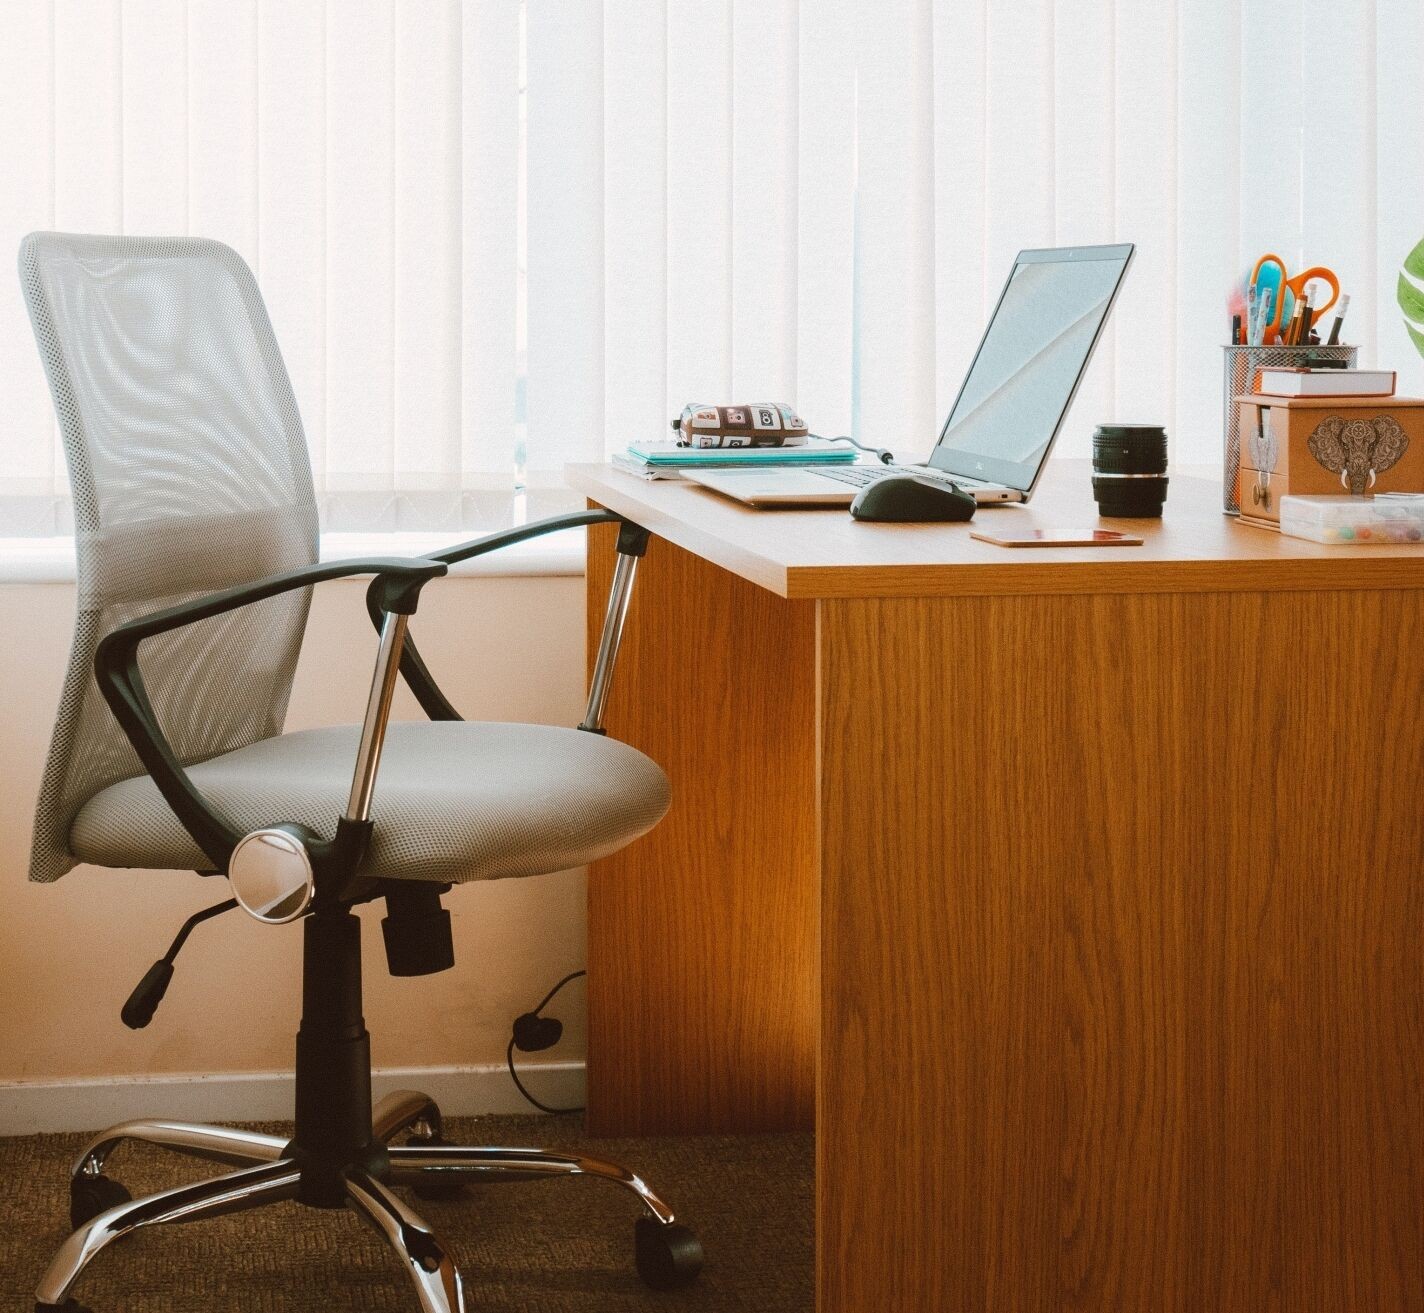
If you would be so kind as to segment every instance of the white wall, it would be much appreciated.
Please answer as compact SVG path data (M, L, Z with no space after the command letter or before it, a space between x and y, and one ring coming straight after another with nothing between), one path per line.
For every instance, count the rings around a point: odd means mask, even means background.
M299 926L264 927L236 912L197 929L182 957L169 995L149 1029L133 1033L119 1021L120 1004L187 915L226 896L226 883L186 874L76 869L55 885L31 885L26 880L31 815L69 646L75 591L70 584L11 584L0 587L0 605L15 627L0 652L0 872L0 1086L7 1082L190 1072L239 1072L290 1069L297 1014L301 933ZM433 977L396 981L386 974L378 923L382 904L366 910L366 1012L377 1067L425 1067L502 1062L509 1023L564 973L584 964L584 883L581 871L459 888L445 900L454 915L457 968ZM583 580L570 577L451 577L427 589L413 629L431 666L466 717L575 724L583 699ZM292 728L360 719L375 648L360 582L339 581L318 588L288 724ZM583 1054L582 989L573 985L560 1002L569 1030L557 1056L575 1060ZM419 712L403 688L396 715L416 719Z

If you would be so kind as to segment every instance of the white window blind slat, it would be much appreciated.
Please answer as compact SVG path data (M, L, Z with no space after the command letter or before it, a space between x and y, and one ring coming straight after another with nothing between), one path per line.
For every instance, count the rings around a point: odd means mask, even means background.
M122 12L121 75L122 79L123 209L125 228L134 233L160 233L188 230L189 97L188 12L185 0L156 0L148 5L125 5ZM152 77L153 69L172 70L169 76Z
M460 99L462 166L461 215L461 326L462 465L464 486L510 489L515 465L516 348L518 315L520 30L518 8L511 4L490 5L479 0L464 0L461 24L462 73Z
M1119 0L1116 11L1117 45L1131 50L1131 57L1117 59L1115 76L1116 192L1115 238L1137 242L1134 264L1123 285L1113 314L1116 381L1115 412L1107 416L1076 406L1065 436L1065 453L1088 455L1092 426L1107 417L1128 422L1172 422L1177 317L1175 304L1177 195L1176 152L1176 10L1158 0ZM1204 331L1220 336L1226 286L1219 282L1217 312Z
M1055 227L1054 78L1054 46L1056 31L1051 0L1023 0L1013 5L989 4L985 35L985 70L983 86L972 90L984 97L986 121L986 167L984 177L987 288L989 297L995 297L1015 255L1022 248L1052 245Z
M17 241L24 232L53 223L54 164L52 4L23 5L9 20L9 39L0 43L0 173L0 233ZM51 408L17 278L0 277L0 386L6 395L0 425L0 466L6 473L0 485L0 517L13 533L47 533L56 528L50 497L55 487L56 459Z
M731 392L732 238L731 211L732 40L730 0L708 0L698 4L668 4L666 8L668 57L667 150L668 221L667 236L668 309L667 314L669 392L675 407L685 401L737 401Z
M189 7L187 30L188 166L188 225L191 232L217 237L236 249L255 269L259 267L257 160L257 0L193 0Z
M461 223L462 164L460 131L461 36L458 0L426 0L397 9L394 51L394 184L393 458L395 491L404 495L410 514L402 528L440 528L461 522Z
M984 98L973 91L984 83L987 0L968 0L958 4L933 6L934 226L936 416L942 417L952 404L975 351L987 308L985 300L997 291L986 286L984 184L986 162L986 122Z
M327 8L325 205L327 215L326 256L327 490L346 499L348 506L375 506L390 493L394 471L394 280L395 276L394 187L394 9L383 4L336 4ZM377 518L371 527L387 527Z
M1109 74L1116 37L1113 7L1087 0L1057 0L1053 18L1054 179L1052 244L1096 244L1125 239L1117 221L1118 169L1116 115L1116 79ZM1081 456L1090 449L1087 433L1091 426L1116 414L1116 321L1113 317L1101 336L1092 367L1084 378L1065 425L1061 448ZM994 295L1007 273L1006 260L988 271ZM981 326L990 307L978 318Z
M1424 236L1424 151L1424 96L1420 89L1420 51L1424 49L1424 6L1381 0L1376 9L1375 42L1376 74L1375 101L1376 147L1374 187L1356 203L1377 206L1374 221L1377 250L1376 322L1369 328L1377 346L1379 364L1399 368L1398 389L1406 395L1424 396L1424 361L1408 336L1395 294L1404 258ZM1364 321L1351 310L1347 321L1351 338L1360 335Z
M52 88L53 138L52 194L49 217L55 228L99 232L123 230L122 17L120 0L89 4L77 0L54 0L52 32L53 69ZM66 473L57 438L57 424L48 428L51 447L51 488L58 492ZM44 518L63 519L62 510Z
M1372 197L1374 179L1375 47L1373 0L1360 0L1347 7L1306 0L1302 33L1303 93L1309 107L1308 130L1301 132L1301 268L1324 264L1333 269L1351 296L1350 318L1373 329L1376 322L1376 235ZM1421 236L1424 232L1424 213L1417 214Z
M1177 258L1173 296L1177 324L1174 452L1191 451L1197 460L1208 460L1219 450L1222 402L1219 383L1225 327L1224 295L1243 262L1236 223L1222 218L1239 213L1241 189L1240 90L1240 7L1236 0L1203 0L1178 7L1177 156ZM1219 278L1206 273L1213 270L1223 271Z
M796 193L797 197L796 376L794 391L787 396L823 434L849 433L852 423L852 378L856 79L855 0L827 0L801 6L798 17Z
M325 488L327 463L326 290L326 33L324 9L317 5L261 0L257 21L258 223L257 241L262 291L301 410L317 486Z
M1298 4L1281 9L1273 5L1249 4L1242 6L1240 82L1241 114L1237 131L1241 144L1241 202L1238 219L1243 260L1253 262L1267 251L1279 254L1291 270L1300 267L1301 245L1300 133L1307 114L1302 65L1301 11Z
M670 414L669 384L667 365L667 228L670 206L666 152L668 77L665 17L660 0L629 0L604 6L604 373L605 379L604 438L609 449L616 449L635 437L657 433Z
M61 229L103 232L123 229L121 25L119 0L91 4L78 0L55 0L53 27L53 74L54 142L52 221Z
M927 0L862 0L858 20L856 247L855 254L857 431L863 440L921 459L931 447L934 433L935 347L933 185L933 91L931 7Z
M604 391L603 370L603 34L601 6L530 5L527 10L528 144L528 412L530 486L557 484L566 461L602 456Z
M731 400L794 400L796 336L797 113L796 0L763 0L733 6L732 111L732 277Z

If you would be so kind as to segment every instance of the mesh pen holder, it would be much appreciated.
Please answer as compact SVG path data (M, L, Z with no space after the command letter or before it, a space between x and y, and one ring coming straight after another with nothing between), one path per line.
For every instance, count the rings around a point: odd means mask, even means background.
M1261 369L1267 367L1299 367L1327 361L1343 361L1346 368L1353 368L1357 361L1359 346L1341 344L1336 346L1320 345L1283 346L1225 346L1223 412L1224 436L1223 485L1223 511L1230 514L1239 514L1238 490L1240 444L1239 407L1232 401L1235 396L1255 391Z

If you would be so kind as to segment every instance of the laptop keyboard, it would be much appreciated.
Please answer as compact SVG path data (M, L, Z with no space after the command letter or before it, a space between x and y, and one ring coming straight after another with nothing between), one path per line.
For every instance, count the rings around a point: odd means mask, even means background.
M888 474L895 472L893 468L882 465L878 467L850 465L835 467L827 466L815 471L821 475L848 484L861 487L865 486Z
M829 466L818 467L815 471L818 475L858 487L864 487L886 476L897 474L924 474L924 471L889 465L850 465L833 467ZM977 480L956 477L953 481L957 484L973 487L983 485Z

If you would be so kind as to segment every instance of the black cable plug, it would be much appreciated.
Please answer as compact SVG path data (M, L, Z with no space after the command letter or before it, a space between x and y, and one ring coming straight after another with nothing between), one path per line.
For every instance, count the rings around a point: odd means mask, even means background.
M528 1012L517 1017L513 1024L512 1038L515 1048L522 1052L534 1052L546 1050L558 1043L563 1033L563 1023L556 1018L540 1016L537 1012Z
M542 1011L568 983L587 974L582 969L566 975L549 991L534 1009L515 1018L506 1052L506 1062L511 1079L522 1096L532 1105L543 1112L553 1114L574 1113L584 1111L583 1107L558 1108L545 1104L530 1093L521 1080L514 1061L515 1051L534 1052L546 1050L557 1044L563 1033L563 1023L555 1018L541 1016Z

